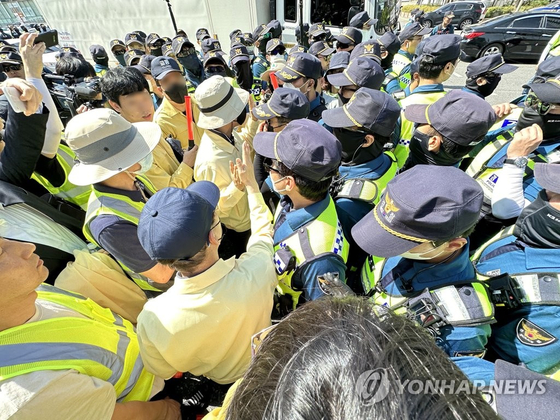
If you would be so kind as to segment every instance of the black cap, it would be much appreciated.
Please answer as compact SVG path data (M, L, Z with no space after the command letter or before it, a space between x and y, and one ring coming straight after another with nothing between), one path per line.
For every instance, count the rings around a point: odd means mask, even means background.
M397 256L409 251L422 243L433 241L446 241L462 235L477 223L485 194L478 182L459 169L452 166L417 165L398 175L388 183L381 199L374 209L358 222L352 229L351 234L358 245L369 254L385 258Z
M401 43L416 36L422 36L427 34L431 32L431 29L423 26L419 22L415 22L408 25L399 33L398 38Z
M290 82L303 77L314 79L319 79L322 75L322 70L321 63L318 58L308 53L297 53L289 56L285 66L281 71L276 72L276 76L281 80L285 82Z
M362 42L362 35L361 31L353 27L347 26L342 29L341 33L334 38L339 42L345 44L351 44L356 45Z
M550 56L539 64L537 68L536 75L537 76L543 79L553 78L560 75L560 56Z
M355 46L355 47L350 54L350 59L352 60L358 57L366 57L372 59L378 63L382 62L381 61L381 47L377 40L370 39L359 44Z
M0 53L0 64L22 64L23 62L21 57L18 53L12 52L4 52Z
M329 56L335 52L334 48L330 47L325 41L315 41L310 47L308 51L310 55L311 54L315 56L319 56L320 55L325 57Z
M385 137L389 137L395 129L396 124L401 112L400 106L392 96L374 89L364 88L359 88L350 99L349 102L341 107L330 109L323 111L322 117L325 123L331 127L336 128L348 128L356 126Z
M211 38L205 38L201 43L201 49L204 55L208 53L208 52L217 51L222 51L220 42L218 40Z
M328 72L330 70L340 69L344 69L348 67L350 60L350 53L346 51L340 51L342 52L337 52L332 55L329 64Z
M382 46L391 54L397 53L400 48L401 43L398 37L392 32L385 32L382 36L378 38L378 43Z
M206 67L209 63L210 61L214 62L211 64L220 64L224 66L226 68L228 67L223 57L224 53L220 51L214 51L207 53L203 58L203 67Z
M126 46L130 45L132 43L139 43L143 45L145 44L145 38L144 38L139 34L135 32L130 32L132 33L127 33L125 36L125 42Z
M468 78L475 78L484 74L487 73L506 74L515 71L518 67L510 64L506 64L501 54L493 54L486 56L482 57L474 61L467 66L466 74Z
M421 124L428 124L444 137L457 144L464 146L472 146L479 143L496 120L496 115L491 105L483 99L477 96L459 89L454 89L434 103L429 105L408 105L404 112L406 117L409 121Z
M150 46L151 45L158 41L164 42L162 38L156 33L151 33L147 36L146 41L146 45Z
M93 59L95 60L99 60L103 61L108 59L108 56L106 51L103 46L95 44L90 46L90 53Z
M160 80L164 78L168 74L172 72L178 72L182 74L181 68L176 60L170 57L157 57L151 61L151 71L152 75L156 80Z
M233 45L232 46L230 52L230 59L232 64L234 65L239 62L245 61L249 61L249 53L245 45L237 44Z
M254 140L254 149L258 154L281 162L292 171L298 175L315 182L326 180L333 176L340 165L341 159L341 144L334 135L316 122L308 119L299 119L291 122L280 133L263 132L257 133Z
M359 57L350 62L347 68L341 73L331 74L327 75L328 82L332 85L338 87L355 85L359 87L364 87L379 90L385 78L385 74L383 69L378 63L371 59L366 57Z
M556 78L550 78L545 81L547 82L533 83L523 86L530 88L540 101L549 103L554 104L560 104L560 75Z
M156 57L157 56L151 55L143 55L140 59L138 65L144 68L147 72L148 73L142 72L145 74L151 74L151 64Z
M259 104L259 105L253 108L252 112L255 118L262 120L268 120L274 117L280 117L292 120L307 118L310 110L310 105L306 96L298 90L282 88L279 88L274 90L274 91L268 102Z
M276 38L269 40L266 45L266 52L269 53L273 51L274 49L279 48L284 50L284 52L286 48L280 39Z
M194 48L194 47L193 43L188 40L188 38L180 36L178 36L173 39L172 43L172 47L174 54L179 54L185 45L189 48Z
M206 38L211 37L210 34L206 28L199 28L196 32L196 37L199 42Z
M366 10L358 13L350 20L349 25L355 28L362 29L364 25L372 26L376 24L378 20L370 18Z
M449 34L430 37L424 41L423 40L422 56L432 58L434 64L441 64L456 60L458 59L461 51L460 46L461 37L459 35Z
M124 59L127 66L129 66L133 65L132 61L138 58L138 59L145 55L145 51L137 49L133 49L128 51L124 54Z

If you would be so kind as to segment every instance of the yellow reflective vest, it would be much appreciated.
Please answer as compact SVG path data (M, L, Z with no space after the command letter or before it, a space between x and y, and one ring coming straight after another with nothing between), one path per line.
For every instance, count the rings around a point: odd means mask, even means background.
M115 389L117 402L138 401L147 401L152 391L155 376L145 370L140 356L138 340L132 324L109 310L82 296L47 285L42 285L37 290L39 299L61 305L77 312L86 318L64 317L48 319L23 324L0 332L0 381L37 371L54 370L75 370L82 374L97 378L111 383Z
M325 210L317 217L274 246L274 260L279 282L277 290L280 295L291 295L294 310L299 302L302 291L294 290L292 283L293 278L303 266L327 254L332 254L346 263L348 256L349 246L344 234L336 212L334 201L329 196L329 203ZM275 219L277 219L282 209L279 205Z

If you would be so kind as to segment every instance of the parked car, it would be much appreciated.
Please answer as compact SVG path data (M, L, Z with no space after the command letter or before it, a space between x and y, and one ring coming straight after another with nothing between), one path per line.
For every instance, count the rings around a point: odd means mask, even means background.
M441 23L446 12L453 11L455 16L452 21L452 24L462 29L466 26L474 24L483 19L486 9L485 5L480 1L459 1L457 2L449 3L441 7L434 11L425 14L424 19L424 26L429 27L435 26Z
M498 17L487 21L482 24L468 27L463 30L461 48L466 55L475 58L487 55L501 53L506 60L533 60L537 61L549 41L560 28L560 14L552 12L547 13L539 12L521 12Z
M529 10L532 12L538 11L539 12L559 12L560 10L560 1L555 1L545 6L540 6Z

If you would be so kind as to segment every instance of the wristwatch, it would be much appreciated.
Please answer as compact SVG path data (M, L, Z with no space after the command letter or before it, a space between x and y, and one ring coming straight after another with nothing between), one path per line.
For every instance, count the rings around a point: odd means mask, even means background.
M519 168L525 168L528 162L528 161L527 157L523 156L519 157L513 158L509 158L505 159L504 163L512 164L518 167Z

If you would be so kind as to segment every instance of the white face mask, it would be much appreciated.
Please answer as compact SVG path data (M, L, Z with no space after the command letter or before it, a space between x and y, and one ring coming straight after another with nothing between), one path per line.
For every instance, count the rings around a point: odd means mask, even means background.
M292 83L286 82L283 86L284 88L291 89L299 91L304 94L307 94L308 90L307 85L308 87L307 82L305 83L300 87L299 88L294 86ZM301 88L306 89L304 92Z
M407 259L420 261L431 260L438 257L446 251L443 249L438 253L435 255L426 256L426 255L431 253L435 250L439 248L445 246L446 242L438 247L432 249L428 251L421 253L406 252L401 254L400 253L400 257Z
M150 153L146 156L140 161L138 163L142 167L134 172L137 175L143 175L150 170L153 164L153 157L152 153Z
M283 194L287 189L285 188L280 190L276 189L275 185L279 182L287 178L288 177L282 177L282 178L276 181L273 181L273 189L276 193L281 194Z

